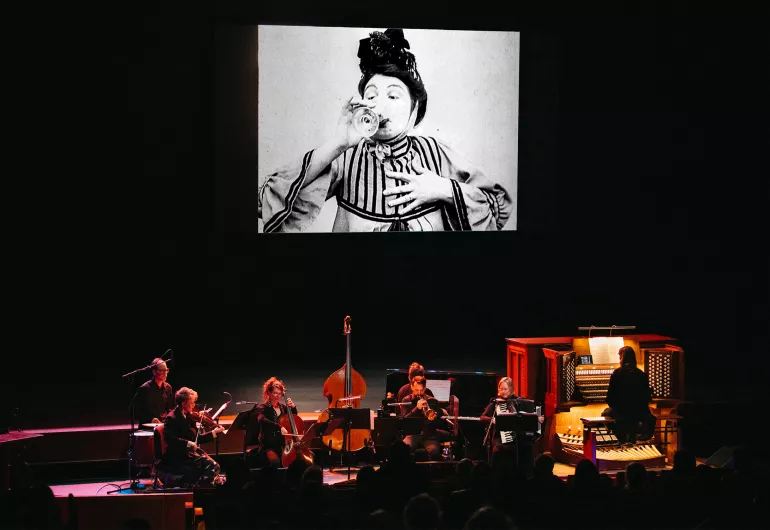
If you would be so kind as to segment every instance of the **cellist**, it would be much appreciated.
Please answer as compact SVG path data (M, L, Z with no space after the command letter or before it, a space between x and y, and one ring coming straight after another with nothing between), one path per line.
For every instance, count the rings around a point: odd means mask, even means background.
M282 435L288 434L288 430L279 423L279 416L287 414L290 408L292 414L297 414L297 409L291 398L287 398L288 406L281 402L285 392L285 384L275 377L271 377L263 384L263 403L254 407L254 411L259 425L259 446L258 457L262 464L281 468L281 454L287 439Z
M195 405L198 395L195 391L185 386L175 393L176 408L167 414L164 421L164 437L168 447L163 459L165 464L179 473L184 475L184 482L191 484L197 483L202 479L213 481L220 470L219 464L203 451L198 446L212 440L225 429L219 425L206 434L198 434L198 427L196 418Z

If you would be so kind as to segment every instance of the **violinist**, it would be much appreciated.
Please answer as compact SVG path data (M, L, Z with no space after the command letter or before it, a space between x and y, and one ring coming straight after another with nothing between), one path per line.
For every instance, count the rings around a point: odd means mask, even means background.
M489 435L492 445L491 465L505 473L518 473L523 476L529 476L534 468L534 443L531 437L523 436L518 438L514 436L510 441L504 442L500 433L496 431L495 417L498 406L504 405L508 412L516 412L516 401L518 397L513 394L513 380L508 377L503 377L498 384L497 396L492 399L481 416L480 421L491 429ZM542 424L545 416L538 416L538 422Z
M174 393L170 384L166 382L169 371L166 363L161 358L155 358L151 363L153 378L141 385L137 391L135 404L136 418L139 425L150 423L162 423L168 412L175 408Z
M427 382L424 376L416 375L412 380L410 387L412 393L404 397L403 402L411 402L405 407L410 410L404 417L420 417L424 418L422 431L420 435L406 435L403 441L414 450L421 447L426 449L431 460L440 460L441 452L439 440L450 435L442 428L445 427L444 414L437 400L426 392L426 386Z
M287 414L290 408L292 414L297 414L297 410L291 398L287 398L288 407L282 401L285 390L285 385L275 377L271 377L263 384L263 403L253 408L259 424L259 448L258 457L262 464L277 467L281 467L281 456L286 440L285 434L289 434L287 429L280 425L279 418L282 414Z
M224 431L223 427L215 426L214 422L195 409L198 393L189 388L184 387L175 393L176 408L167 414L164 422L165 428L164 435L168 448L163 458L164 464L176 472L185 476L183 481L189 484L196 484L202 479L213 481L220 469L219 464L203 451L199 446L216 438L219 433ZM212 429L205 433L200 433L204 423Z

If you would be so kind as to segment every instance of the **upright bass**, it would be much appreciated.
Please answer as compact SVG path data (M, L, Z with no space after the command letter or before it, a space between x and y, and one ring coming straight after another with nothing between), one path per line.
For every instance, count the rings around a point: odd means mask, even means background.
M349 407L360 408L361 400L366 394L366 384L364 378L351 366L351 351L350 344L351 336L350 315L344 318L343 333L346 337L346 361L344 365L328 377L323 386L323 394L327 399L329 408ZM357 451L365 447L371 439L371 429L350 429L349 434L349 445L345 448L351 451ZM321 437L325 446L338 451L343 450L343 443L344 433L343 429L337 429L328 435ZM317 421L321 423L327 422L331 419L328 408L319 417Z

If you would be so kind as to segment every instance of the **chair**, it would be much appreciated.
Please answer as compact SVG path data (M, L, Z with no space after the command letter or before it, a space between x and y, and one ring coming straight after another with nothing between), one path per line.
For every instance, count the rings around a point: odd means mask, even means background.
M167 450L167 445L164 432L166 426L162 424L154 427L154 454L155 460L153 468L154 482L154 486L157 490L159 478L159 474L163 475L162 482L167 487L174 487L180 484L184 476L183 474L175 473L163 463L163 457Z
M463 437L459 429L459 422L454 421L453 418L459 415L459 398L454 395L450 395L447 409L442 409L446 418L452 421L452 431L450 431L451 437L448 439L440 440L441 451L442 455L442 460L455 460L454 450L455 446L462 446Z

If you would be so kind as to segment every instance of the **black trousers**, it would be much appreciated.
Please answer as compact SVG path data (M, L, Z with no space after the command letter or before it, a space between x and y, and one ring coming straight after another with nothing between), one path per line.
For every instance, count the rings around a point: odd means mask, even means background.
M514 477L526 478L531 477L534 469L534 444L530 441L521 441L506 444L500 443L496 443L492 450L491 465L495 471L507 477Z
M263 446L265 445L252 449L247 455L247 462L250 468L272 467L279 468L282 466L282 459L283 449L278 446Z
M196 455L181 462L176 463L166 466L174 473L183 475L182 482L186 484L195 485L205 483L211 483L220 470L219 464L206 454L196 454Z
M603 411L602 416L613 417L616 421L612 425L612 430L617 438L619 443L635 443L637 440L637 432L641 435L641 440L648 440L653 436L656 422L655 416L651 413L643 414L628 415L608 407ZM641 429L638 428L641 422Z
M430 461L437 461L441 460L441 447L439 441L435 435L406 435L402 441L411 447L412 451L419 448L424 448L428 453Z

